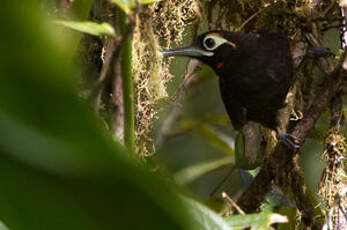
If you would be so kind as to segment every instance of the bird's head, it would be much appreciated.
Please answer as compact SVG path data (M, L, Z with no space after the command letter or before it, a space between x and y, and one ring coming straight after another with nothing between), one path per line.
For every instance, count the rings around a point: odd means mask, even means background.
M172 56L183 56L195 58L200 60L206 64L210 65L213 69L219 69L223 67L224 63L230 55L236 52L237 48L238 48L235 42L232 38L234 37L232 33L225 31L210 31L200 35L196 39L191 45L184 47L168 50L162 51L163 56L167 57Z

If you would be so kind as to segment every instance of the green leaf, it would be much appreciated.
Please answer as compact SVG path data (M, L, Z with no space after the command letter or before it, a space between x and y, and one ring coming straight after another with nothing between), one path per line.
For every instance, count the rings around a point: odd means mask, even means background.
M203 120L203 122L210 124L225 125L230 125L230 118L226 115L207 115Z
M126 14L130 14L131 13L131 9L135 7L136 5L136 0L110 0L110 2L111 2L118 5ZM137 0L138 3L143 4L149 4L157 0Z
M197 229L202 230L231 230L233 229L225 220L212 210L207 207L204 205L190 198L184 196L180 196L186 209L190 215L190 216L195 223L197 227Z
M77 97L76 80L77 71L73 68L70 60L72 50L64 46L62 34L52 28L48 19L44 17L39 1L29 0L25 5L16 0L3 2L0 9L0 31L7 36L0 36L0 166L1 170L0 177L1 184L0 195L0 218L10 229L21 230L38 230L43 229L58 230L129 229L195 229L180 199L168 184L146 171L143 167L127 156L128 152L119 144L115 143L105 130L101 121L93 114L91 109Z
M233 156L234 156L234 151L230 144L231 140L228 136L216 130L212 129L212 127L202 121L184 121L182 124L184 130L188 131L192 131L209 143L213 146Z
M0 230L9 230L4 224L0 221Z
M279 214L275 213L264 212L264 213L253 214L241 215L234 215L226 217L223 219L229 224L237 230L238 229L243 229L247 227L251 227L251 229L262 230L271 230L273 229L269 226L272 224L277 223L284 223L288 222L287 216L283 216Z
M296 216L297 212L295 208L293 207L285 206L283 206L278 209L279 213L288 217L289 221L286 223L282 224L278 226L278 230L288 230L295 229L296 220Z
M93 3L93 0L77 0L79 1L74 1L74 2L69 10L70 14L69 15L70 20L77 21L84 21L88 20ZM75 53L82 37L82 33L72 30L71 30L69 34L68 45L69 43L71 52L69 52L71 56L72 57L67 57L65 58L70 58L70 60Z
M108 23L98 23L90 21L69 21L59 20L54 22L56 23L56 24L65 26L65 27L81 32L96 36L101 36L106 35L111 36L115 36L115 32L113 27Z
M180 184L186 184L191 182L206 173L213 170L226 165L230 165L230 167L232 167L234 163L234 159L230 157L226 157L221 159L213 160L205 162L201 162L199 163L186 168L180 171L174 175L175 181L179 183Z

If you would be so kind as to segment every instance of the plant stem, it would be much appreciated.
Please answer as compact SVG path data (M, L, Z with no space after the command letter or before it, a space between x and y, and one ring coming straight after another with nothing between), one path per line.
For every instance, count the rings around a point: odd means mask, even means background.
M131 66L131 50L132 52L131 43L131 36L128 35L127 30L128 25L127 24L127 15L123 12L121 12L120 17L120 26L123 36L128 36L124 41L123 46L121 49L121 67L122 79L123 95L124 119L124 143L129 152L135 152L135 136L134 132L135 126L134 97L134 93L132 73Z

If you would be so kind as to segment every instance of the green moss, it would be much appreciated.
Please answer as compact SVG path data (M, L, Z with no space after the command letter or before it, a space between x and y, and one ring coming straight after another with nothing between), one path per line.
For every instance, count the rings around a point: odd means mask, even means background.
M136 21L136 26L133 37L133 61L132 65L135 84L136 100L136 141L137 151L139 155L144 157L153 154L155 150L151 134L153 123L159 110L157 105L160 100L167 98L168 94L166 88L168 83L172 78L169 68L170 66L170 59L164 60L159 51L161 50L160 42L161 40L165 47L169 47L173 43L179 43L183 38L183 32L188 25L197 20L199 13L198 1L194 0L170 0L168 1L157 1L148 8L143 9L137 16Z

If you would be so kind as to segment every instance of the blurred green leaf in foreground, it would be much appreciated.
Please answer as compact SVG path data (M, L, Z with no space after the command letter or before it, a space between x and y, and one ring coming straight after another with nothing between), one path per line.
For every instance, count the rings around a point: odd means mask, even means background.
M0 224L0 230L8 230L8 229L1 221Z
M61 34L52 31L59 31L41 14L39 2L31 0L24 3L17 1L6 1L2 3L0 18L0 50L0 127L1 131L0 144L0 187L0 217L11 230L71 229L188 229L192 226L187 222L185 212L180 200L170 188L129 159L123 147L113 142L104 131L101 124L87 107L78 100L74 82L75 73L70 62L71 50L67 50Z
M277 223L284 223L288 222L287 216L283 216L279 214L268 212L264 212L262 213L255 214L241 215L235 215L224 218L226 219L224 220L236 229L244 229L245 227L249 227L252 229L265 230L269 230L273 229L270 225Z
M92 35L99 36L107 35L111 36L115 36L115 32L113 27L108 23L98 23L90 21L82 21L84 22L76 21L69 21L59 20L55 22L56 24L61 25L74 30Z
M111 136L103 129L103 125L92 112L77 96L74 77L76 73L70 62L73 50L59 30L44 17L37 2L33 0L25 5L14 2L4 2L0 11L0 26L1 30L0 45L0 125L1 132L0 141L0 218L10 230L71 229L184 229L232 229L229 225L217 214L198 202L183 197L168 184L156 176L145 171L142 166L132 159L121 145L113 141Z
M193 181L204 174L223 166L229 165L229 167L233 167L234 161L235 160L231 157L226 157L221 159L206 161L208 162L200 162L196 164L183 169L175 174L174 177L176 182L180 184L187 184Z

